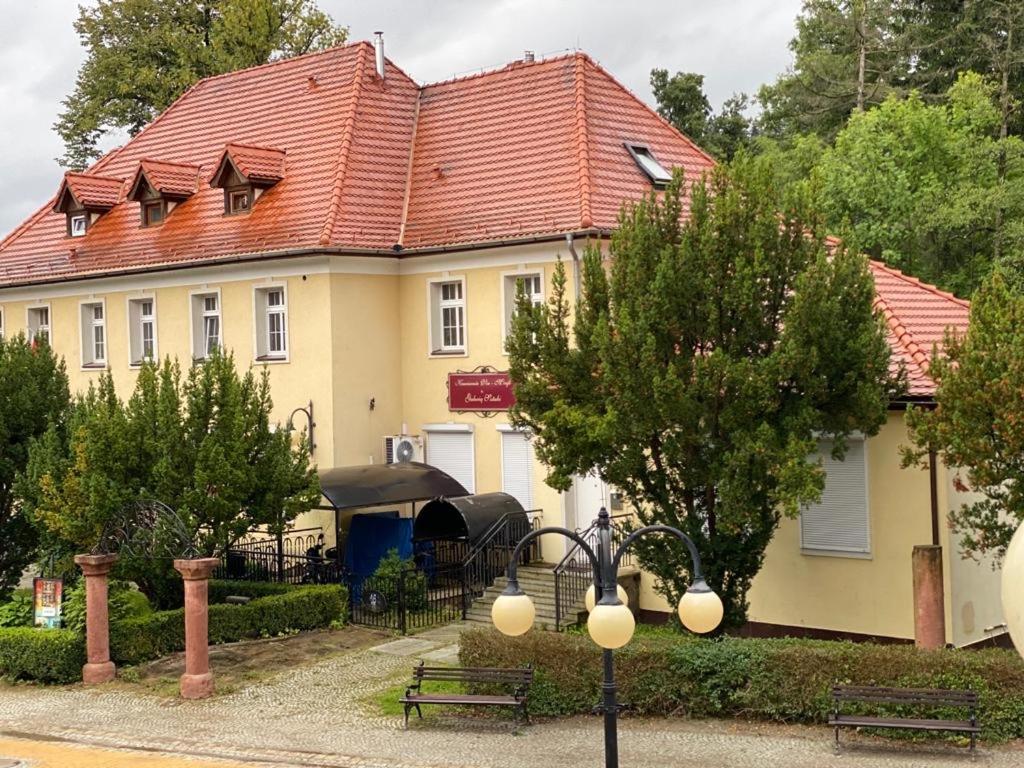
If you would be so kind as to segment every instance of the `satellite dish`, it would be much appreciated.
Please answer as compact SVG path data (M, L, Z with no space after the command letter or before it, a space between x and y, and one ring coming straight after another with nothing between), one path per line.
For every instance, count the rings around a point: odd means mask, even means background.
M396 461L399 463L407 463L412 461L415 455L415 448L411 441L407 439L403 439L398 444L395 454Z

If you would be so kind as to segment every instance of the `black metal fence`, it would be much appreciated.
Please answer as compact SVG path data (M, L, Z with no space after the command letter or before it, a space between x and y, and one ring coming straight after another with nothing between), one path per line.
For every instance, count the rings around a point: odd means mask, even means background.
M526 517L503 517L472 546L463 541L435 541L431 556L419 558L415 566L391 573L353 574L340 565L333 550L323 551L322 529L307 529L291 532L286 536L247 540L231 547L224 554L215 577L234 580L275 581L294 584L344 583L349 591L351 621L357 624L407 633L412 630L463 619L471 605L507 568L516 545L531 530L539 524L538 510L531 510ZM537 540L523 552L523 563L541 559Z
M578 622L578 606L589 588L594 582L594 574L592 565L578 543L574 543L565 556L554 568L555 606L555 630L559 631ZM629 515L612 516L611 538L613 551L617 549L629 533L624 524ZM597 526L595 521L587 528L576 531L596 552L597 544ZM620 561L621 566L633 565L633 554L627 550Z

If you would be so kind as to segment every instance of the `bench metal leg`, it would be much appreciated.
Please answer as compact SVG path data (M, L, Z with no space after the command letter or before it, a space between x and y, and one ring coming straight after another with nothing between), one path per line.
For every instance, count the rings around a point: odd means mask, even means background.
M408 729L409 713L410 715L411 705L406 703L404 706L404 724L403 728L406 730Z
M834 750L835 754L840 754L840 728L838 725L835 727Z
M422 720L423 718L421 709L419 704L416 704L415 707L417 712L418 718Z
M973 731L970 735L970 752L972 760L976 757L976 735Z

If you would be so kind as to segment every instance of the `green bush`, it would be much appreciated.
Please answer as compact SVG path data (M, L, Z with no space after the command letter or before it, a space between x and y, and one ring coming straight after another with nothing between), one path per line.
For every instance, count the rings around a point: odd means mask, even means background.
M242 639L275 636L290 632L322 628L345 620L347 612L347 595L344 587L337 585L293 587L282 593L254 599L246 605L211 604L209 608L209 636L211 644L234 642ZM184 609L151 613L147 616L110 623L111 658L119 664L135 664L184 649ZM238 590L231 590L229 594L237 594Z
M59 629L44 630L27 627L10 628L0 628L0 677L55 683L67 683L81 680L82 668L85 661L85 650L83 636L71 630Z
M423 572L415 570L412 559L401 559L396 548L391 548L381 562L363 588L378 590L385 598L389 606L397 606L399 586L404 577L405 603L408 610L424 610L427 606L427 579Z
M227 596L245 596L253 599L265 597L272 595L284 594L301 588L291 584L274 582L257 581L210 580L208 587L209 603L214 604L225 603Z
M34 619L33 595L30 589L19 589L12 593L9 601L0 604L0 627L32 627Z
M148 598L126 581L110 581L108 585L108 615L111 622L147 615L152 612ZM86 613L85 580L81 578L76 586L67 592L62 607L62 627L81 633L85 631Z
M662 633L636 637L627 647L615 653L615 664L621 699L639 714L658 715L681 714L698 717L745 717L783 722L825 723L831 706L830 686L837 683L868 685L969 689L980 693L979 719L986 739L996 741L1024 737L1024 663L1015 653L999 649L923 651L909 645L881 645L826 641L723 638L711 640ZM466 666L514 667L532 663L537 671L530 695L531 711L544 716L588 713L601 696L601 652L586 636L533 632L518 638L507 638L488 628L463 633L459 660ZM934 716L960 717L963 711L935 711Z

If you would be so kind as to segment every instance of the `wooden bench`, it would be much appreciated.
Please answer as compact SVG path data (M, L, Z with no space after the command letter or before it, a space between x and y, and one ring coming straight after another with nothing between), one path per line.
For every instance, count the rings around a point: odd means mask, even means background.
M404 705L404 727L408 727L409 714L413 708L422 719L421 704L438 704L472 706L514 706L521 712L525 722L529 722L527 703L527 693L533 679L532 667L520 668L473 668L425 667L422 661L413 669L413 680L399 702ZM512 694L461 694L442 692L422 692L422 682L455 682L463 684L479 684L512 688Z
M969 734L971 754L975 749L976 736L981 730L977 723L976 714L978 694L971 691L836 685L832 688L833 708L828 723L835 728L835 750L839 750L839 734L842 727L894 728L927 731L949 731ZM967 710L968 720L954 720L898 717L881 717L842 713L839 706L843 703L885 704L934 708L945 707Z

